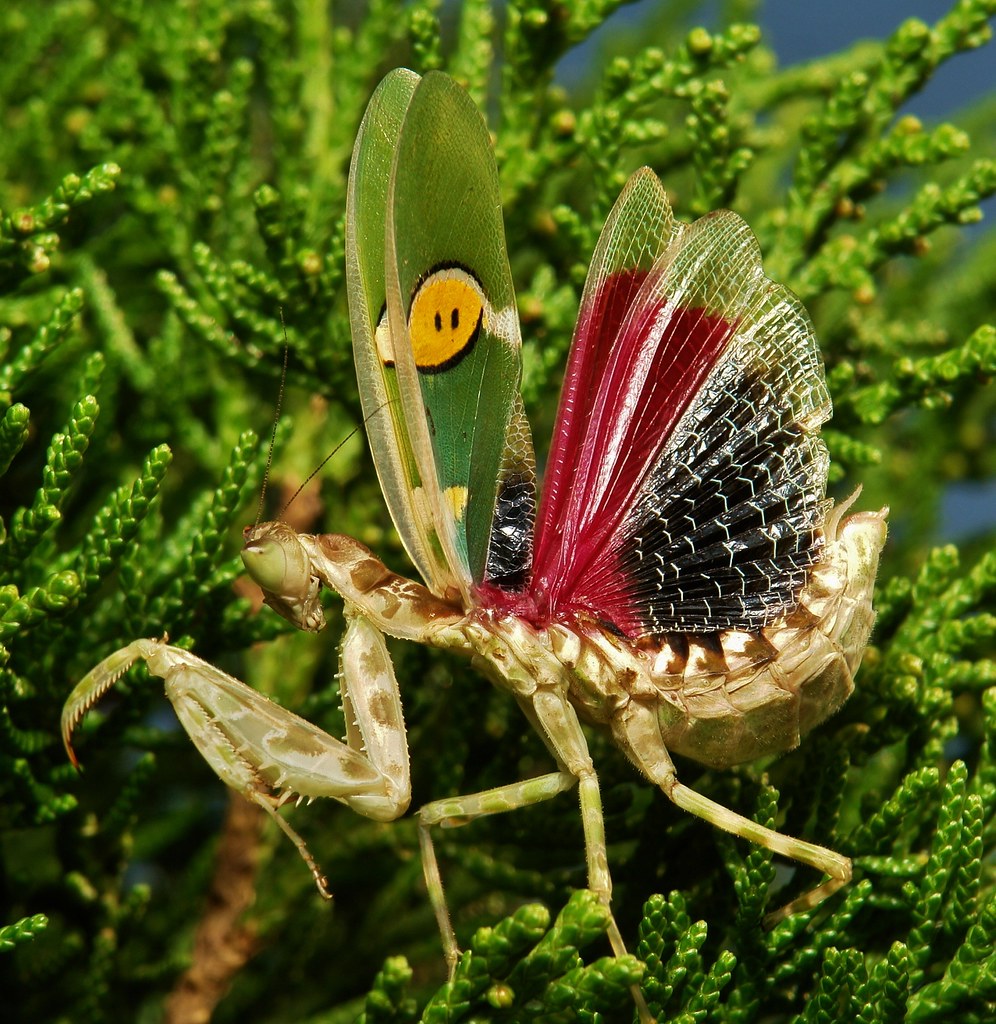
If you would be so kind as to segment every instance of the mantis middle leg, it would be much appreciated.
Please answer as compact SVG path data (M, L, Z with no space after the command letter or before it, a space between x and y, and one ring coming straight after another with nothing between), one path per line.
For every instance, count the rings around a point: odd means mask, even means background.
M442 882L430 832L432 826L453 827L465 824L479 817L516 809L544 801L577 785L579 789L589 886L609 908L611 900L611 877L609 872L601 801L598 781L576 712L559 688L541 688L530 697L518 699L526 715L537 728L560 767L556 772L478 793L433 801L419 810L419 831L427 889L439 924L451 977L458 959L459 951L445 899ZM607 936L615 956L626 955L626 949L617 925L610 914ZM634 988L633 995L642 1021L653 1020L641 993Z

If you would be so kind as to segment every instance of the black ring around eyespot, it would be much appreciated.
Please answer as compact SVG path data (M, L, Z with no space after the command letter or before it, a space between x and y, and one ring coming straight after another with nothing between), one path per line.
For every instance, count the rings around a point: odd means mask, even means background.
M455 367L473 350L480 336L487 299L479 278L460 263L440 263L422 276L412 294L408 312L408 331L418 371L423 374L443 373ZM476 310L477 315L469 332L461 331L459 325L460 312L471 314ZM436 305L433 297L427 290L441 290L443 300L450 299L454 307L449 312L444 304ZM419 308L420 301L425 303L424 308Z

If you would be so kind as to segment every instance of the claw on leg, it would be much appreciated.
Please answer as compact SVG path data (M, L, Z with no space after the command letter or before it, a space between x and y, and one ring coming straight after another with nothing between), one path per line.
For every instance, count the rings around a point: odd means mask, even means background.
M268 794L257 793L247 794L248 799L264 810L276 823L295 846L311 873L320 894L325 901L331 901L333 897L327 878L321 870L300 834L279 814L277 807L280 801L275 801Z
M342 695L347 717L347 743L343 743L195 655L160 640L137 640L106 658L81 681L68 698L62 716L62 736L72 762L78 764L71 743L74 730L90 707L138 660L146 661L150 674L164 679L166 695L195 746L222 781L265 810L298 849L324 899L331 899L328 883L302 838L277 810L293 797L331 797L376 820L393 820L406 810L410 797L407 744L397 685L383 636L359 614L349 614L341 651Z

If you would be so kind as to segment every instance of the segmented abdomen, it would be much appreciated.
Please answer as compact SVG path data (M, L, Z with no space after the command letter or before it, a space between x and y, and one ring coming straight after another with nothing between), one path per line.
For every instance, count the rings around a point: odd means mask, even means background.
M655 653L651 679L656 688L662 737L669 750L718 768L794 748L805 733L837 711L853 690L853 680L873 625L872 593L879 556L886 536L886 510L840 518L844 507L828 518L821 560L810 570L794 611L757 633L727 631L704 637L677 638Z

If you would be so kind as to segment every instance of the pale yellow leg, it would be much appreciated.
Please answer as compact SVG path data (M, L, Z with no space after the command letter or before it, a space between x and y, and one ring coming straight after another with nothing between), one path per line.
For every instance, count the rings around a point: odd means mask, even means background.
M585 838L589 888L597 894L610 912L606 935L615 956L624 956L628 952L611 910L612 883L608 865L603 813L598 781L576 711L560 688L539 689L528 702L519 701L559 763L578 779L582 821ZM643 1024L653 1024L654 1019L639 988L633 985L631 992Z
M426 885L437 917L451 977L458 961L459 951L445 899L442 882L430 833L431 826L454 827L488 814L500 813L541 802L578 784L585 841L589 886L608 908L611 900L611 878L608 867L604 826L598 781L576 713L559 689L552 688L539 690L531 700L520 701L527 716L537 728L561 768L558 772L476 794L436 801L423 807L419 813L419 831ZM615 956L624 956L627 951L617 925L610 914L607 936ZM633 997L643 1024L653 1024L653 1018L639 989L633 987Z
M459 957L459 950L445 898L443 885L430 832L433 825L448 828L464 825L480 817L514 810L547 800L573 787L578 780L567 772L559 771L542 776L477 793L434 801L422 807L419 812L419 836L425 882L441 933L447 964L451 978Z
M675 769L662 739L655 709L633 701L613 723L614 737L635 765L678 806L728 832L789 858L811 866L828 876L827 880L766 917L764 925L771 927L792 914L813 908L848 882L851 878L852 868L850 859L823 847L779 833L737 813L696 792L678 781Z

